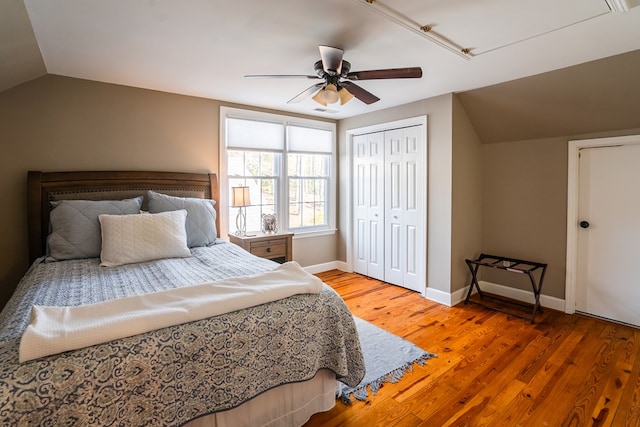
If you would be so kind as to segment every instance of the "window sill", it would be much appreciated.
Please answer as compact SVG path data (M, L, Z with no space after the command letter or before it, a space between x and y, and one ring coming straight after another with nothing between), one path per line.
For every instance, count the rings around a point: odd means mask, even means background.
M291 230L289 231L294 233L293 240L300 239L318 237L330 235L334 235L338 229L327 229L325 230L303 231L295 231Z

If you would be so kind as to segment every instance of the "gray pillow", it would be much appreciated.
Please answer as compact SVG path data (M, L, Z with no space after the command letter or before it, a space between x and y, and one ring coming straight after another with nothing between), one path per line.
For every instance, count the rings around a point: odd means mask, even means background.
M124 200L102 200L98 201L86 200L64 200L50 203L53 207L50 216L50 223L51 231L47 239L47 261L56 261L72 259L91 258L99 257L101 250L101 228L98 216L102 214L120 215L131 214L139 214L143 196Z
M183 209L187 211L186 225L187 239L187 244L189 248L214 245L217 237L216 221L215 201L208 199L177 197L162 194L152 191L148 191L147 195L148 199L148 208L150 213L158 213Z

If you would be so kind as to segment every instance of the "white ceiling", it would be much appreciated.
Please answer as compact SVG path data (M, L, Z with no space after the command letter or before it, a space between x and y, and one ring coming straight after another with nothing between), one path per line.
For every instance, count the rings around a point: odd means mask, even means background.
M448 93L469 90L640 49L640 0L629 0L629 12L611 12L605 0L381 0L371 5L365 0L274 0L270 1L184 0L24 0L26 8L47 73L113 83L338 119ZM336 104L328 106L334 112L317 112L319 105L309 99L297 104L287 104L288 100L317 81L306 79L245 79L245 74L313 74L313 63L319 59L318 46L322 44L343 48L353 71L418 66L424 70L422 79L362 81L358 84L382 99L369 106L355 99L343 106ZM390 8L410 25L431 25L433 31L457 47L470 49L469 59L441 47L412 30L381 15L377 10Z

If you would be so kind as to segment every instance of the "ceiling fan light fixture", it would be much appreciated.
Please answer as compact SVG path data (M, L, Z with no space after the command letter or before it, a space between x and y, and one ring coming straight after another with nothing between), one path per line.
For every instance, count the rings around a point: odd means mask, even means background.
M322 92L321 97L327 104L332 104L337 102L340 98L335 85L330 83L331 84L327 84L325 88L320 92Z
M340 105L343 105L350 101L350 100L354 98L354 95L349 92L346 88L343 87L338 90L338 93L340 101Z
M324 88L321 88L312 98L313 100L321 105L326 107L327 106L327 102L323 99Z

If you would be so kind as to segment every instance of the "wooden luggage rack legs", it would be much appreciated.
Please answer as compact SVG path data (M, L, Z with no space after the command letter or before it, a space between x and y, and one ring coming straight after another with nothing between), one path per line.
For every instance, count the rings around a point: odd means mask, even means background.
M465 261L471 273L472 279L465 301L465 305L470 302L492 309L529 320L534 324L536 314L543 311L540 305L540 295L547 264L512 258L485 254L481 254L478 258L473 260L467 258ZM494 295L490 295L483 292L480 288L477 277L478 269L482 266L494 268L520 274L525 274L529 277L535 300L533 305L510 300ZM470 299L474 288L476 289L481 299L488 299L495 300L527 308L532 308L531 316L526 316L520 313L504 309L498 306L486 304L480 301ZM533 274L539 270L539 277L538 282Z

